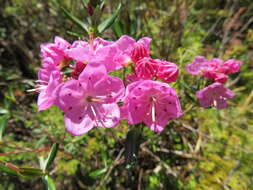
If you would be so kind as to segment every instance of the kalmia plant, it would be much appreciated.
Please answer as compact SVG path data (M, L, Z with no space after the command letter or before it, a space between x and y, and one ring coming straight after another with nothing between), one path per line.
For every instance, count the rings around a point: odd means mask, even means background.
M81 40L76 41L71 44L59 37L55 37L55 42L41 45L42 68L38 71L39 75L38 85L36 89L39 92L38 103L39 110L44 110L53 105L58 106L65 114L65 124L67 131L74 135L82 135L86 133L94 127L100 127L111 128L119 125L120 120L128 120L129 124L134 125L143 122L151 129L156 132L161 132L167 124L169 120L180 117L182 113L180 102L178 97L176 91L172 88L167 83L176 81L178 76L178 68L176 64L162 60L150 58L150 38L144 37L137 41L128 36L124 35L115 42L105 40L101 38L91 38L89 42ZM112 72L121 69L125 67L131 67L132 72L123 79L108 75ZM122 81L126 81L125 85Z
M213 83L203 89L196 92L196 95L202 107L207 108L213 106L220 109L227 107L227 102L225 101L234 97L234 93L223 85L228 79L228 74L239 72L242 62L234 59L230 59L226 61L224 61L218 58L209 59L209 60L201 56L197 56L191 64L186 64L186 71L192 75L199 75L205 77Z

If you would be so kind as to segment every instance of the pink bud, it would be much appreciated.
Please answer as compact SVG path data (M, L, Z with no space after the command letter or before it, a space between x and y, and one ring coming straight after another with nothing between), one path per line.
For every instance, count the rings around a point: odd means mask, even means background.
M165 82L171 83L169 82L175 82L177 79L179 74L179 70L176 64L169 62L161 60L157 60L159 59L155 60L158 62L159 67L157 75L158 78Z

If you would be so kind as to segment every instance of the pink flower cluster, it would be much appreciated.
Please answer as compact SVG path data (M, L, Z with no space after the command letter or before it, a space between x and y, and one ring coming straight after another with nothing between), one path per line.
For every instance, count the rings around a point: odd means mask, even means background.
M214 81L214 83L201 90L197 91L196 94L201 106L205 108L212 106L213 106L219 109L225 108L227 105L227 100L232 98L234 97L234 93L230 90L224 86L224 84L228 79L228 74L239 72L242 64L242 62L234 59L230 59L226 61L225 62L218 58L209 59L209 60L204 57L200 56L196 56L192 64L187 64L186 67L187 72L193 75L198 75L203 76L210 80Z
M240 71L240 67L242 64L242 62L234 59L230 59L226 61L225 62L218 58L209 59L209 60L204 57L200 56L196 56L194 60L191 64L186 64L186 69L190 74L195 75L200 75L205 77L210 80L214 80L215 82L224 83L228 80L228 74L230 74L235 73Z
M73 135L81 135L96 127L112 128L117 126L121 120L127 119L130 124L137 124L143 122L152 130L156 132L161 132L170 120L181 116L182 112L179 100L175 90L166 83L176 82L178 75L178 68L176 64L162 60L156 59L152 59L150 55L150 38L144 37L137 41L130 37L125 35L116 41L108 41L101 38L90 39L90 41L79 40L75 41L71 44L60 37L56 37L53 43L41 44L41 50L42 66L38 72L38 84L35 90L39 92L38 103L39 110L45 110L54 105L58 106L64 113L65 124L67 131ZM124 67L132 67L132 73L126 77L127 85L120 78L108 75L111 72L120 69Z

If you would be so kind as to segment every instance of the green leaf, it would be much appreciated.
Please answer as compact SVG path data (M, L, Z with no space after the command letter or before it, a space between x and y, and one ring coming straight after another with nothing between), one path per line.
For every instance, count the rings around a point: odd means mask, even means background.
M112 25L112 29L116 37L118 38L124 34L122 30L122 28L119 22L116 22Z
M53 179L47 175L47 176L44 177L44 182L46 186L46 189L49 190L56 190L56 189Z
M33 168L19 168L18 174L23 177L28 178L32 178L36 177L43 176L47 173L41 169Z
M2 141L3 135L5 131L6 127L7 120L5 116L1 116L0 119L0 141Z
M121 7L121 3L120 3L117 8L115 12L113 13L111 17L108 18L98 25L98 32L101 33L110 27L114 22L120 13Z
M68 34L75 37L79 38L80 36L80 38L84 36L81 34L69 31L67 31L67 35Z
M61 8L66 16L68 18L74 22L76 24L83 29L88 33L89 29L88 25L87 24L83 22L72 14L67 10L65 8L61 7Z
M107 171L107 168L102 168L104 169L99 169L92 172L91 172L89 176L94 178L99 176L103 174Z
M53 162L57 154L58 149L59 145L56 143L54 143L47 158L45 162L44 168L43 168L44 170L48 169L48 168Z

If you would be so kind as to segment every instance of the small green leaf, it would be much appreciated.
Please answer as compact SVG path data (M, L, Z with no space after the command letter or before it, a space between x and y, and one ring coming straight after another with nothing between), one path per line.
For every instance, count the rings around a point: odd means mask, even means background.
M0 119L0 141L2 141L3 135L5 131L6 127L7 120L5 116L1 116Z
M98 25L98 32L101 33L110 27L114 22L120 13L121 7L121 3L120 3L117 8L115 12L113 13L111 17L108 18Z
M58 149L59 145L56 143L54 143L47 158L45 162L45 168L43 168L44 170L48 169L48 168L53 162L57 154Z
M67 31L67 35L68 34L75 37L79 38L80 36L80 38L84 36L81 34L69 31Z
M87 24L83 22L72 14L67 10L65 8L61 7L61 8L66 16L68 18L74 22L76 24L83 29L88 33L89 29L88 31L89 28Z
M107 168L102 168L104 169L99 169L92 172L91 172L89 176L94 178L99 176L103 174L107 171Z

